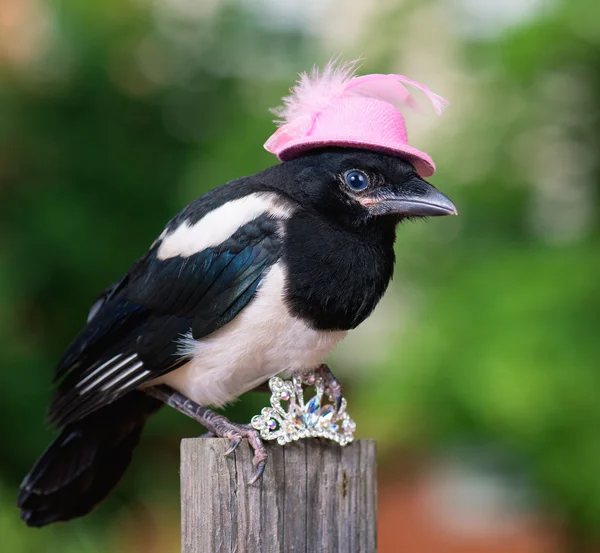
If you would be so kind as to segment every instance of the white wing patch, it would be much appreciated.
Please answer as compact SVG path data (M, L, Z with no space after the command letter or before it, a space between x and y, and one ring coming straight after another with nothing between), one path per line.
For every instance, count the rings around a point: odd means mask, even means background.
M140 368L143 366L143 362L136 362L135 364L123 372L101 387L101 391L106 392L104 391L112 390L116 384L122 381L122 380L136 372ZM149 373L149 371L143 371L134 377L131 382L135 382L145 374ZM130 383L128 381L125 385L120 387L126 387Z
M189 224L186 220L178 227L164 236L157 252L157 258L163 260L178 256L188 257L205 249L217 246L234 234L239 228L263 214L267 213L278 219L286 219L292 214L292 207L285 204L283 200L275 194L267 193L254 193L242 198L228 202L210 212L194 224Z
M99 391L104 392L117 392L130 386L151 372L147 370L139 371L143 366L142 362L138 360L137 354L132 354L126 357L122 354L118 354L92 370L84 379L77 383L76 387L80 395L84 395L92 391L97 391L100 385ZM106 382L110 376L114 377ZM122 382L118 387L116 385Z

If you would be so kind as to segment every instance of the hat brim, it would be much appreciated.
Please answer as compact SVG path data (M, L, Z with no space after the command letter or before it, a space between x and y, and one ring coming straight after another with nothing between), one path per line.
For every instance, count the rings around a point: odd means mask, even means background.
M386 145L370 142L368 143L357 140L342 139L312 140L299 140L288 143L277 155L281 161L289 161L312 149L332 146L363 149L385 153L405 160L411 163L421 177L426 178L434 174L436 169L433 160L425 153L408 145L403 144L395 146Z

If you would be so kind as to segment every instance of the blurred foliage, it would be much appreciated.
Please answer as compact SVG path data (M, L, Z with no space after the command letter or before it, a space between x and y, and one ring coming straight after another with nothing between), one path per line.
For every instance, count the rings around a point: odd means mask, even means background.
M596 474L600 461L599 342L600 314L600 229L597 217L600 177L597 163L600 98L600 6L581 0L561 3L528 26L506 33L501 39L464 45L463 51L481 103L472 107L445 159L435 177L459 207L461 218L451 223L450 238L439 235L441 225L407 229L399 243L399 257L413 264L399 267L396 277L411 292L418 292L418 307L410 312L410 322L361 394L364 433L378 435L382 445L436 449L463 442L500 445L517 455L546 508L562 520L579 541L597 540L600 526L600 488Z
M123 543L121 533L145 510L156 528L178 508L178 439L200 432L194 423L166 410L150 423L132 467L118 490L92 517L36 532L24 528L13 505L18 482L52 436L42 423L54 363L80 326L95 295L122 274L184 204L214 186L274 163L260 146L273 129L266 107L276 105L296 72L326 58L313 37L291 25L272 25L242 4L206 2L195 13L176 10L186 2L63 2L45 5L48 37L41 54L27 64L0 63L0 333L2 448L0 455L0 534L12 551L104 551ZM499 445L517 456L547 509L561 517L580 540L595 539L600 523L600 484L595 474L600 462L599 341L600 311L598 199L599 177L597 164L600 82L600 5L582 0L562 0L524 25L488 39L456 35L458 62L468 76L466 100L451 98L460 116L443 123L434 151L439 170L434 180L459 205L460 218L401 227L398 242L398 269L388 302L397 302L407 323L386 341L383 355L347 385L361 434L379 437L385 463L393 464L395 447L433 451L466 442ZM403 31L404 15L419 6L413 2L395 14L385 13L387 31L373 41L374 56L364 70L394 71L391 36ZM234 419L247 420L265 401L252 395L227 411Z

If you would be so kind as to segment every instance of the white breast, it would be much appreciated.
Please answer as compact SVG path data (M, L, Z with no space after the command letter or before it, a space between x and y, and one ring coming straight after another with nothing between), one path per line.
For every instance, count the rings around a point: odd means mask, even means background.
M271 268L259 287L256 297L249 304L234 320L209 336L197 341L189 337L182 342L182 353L192 354L192 361L159 379L201 405L223 406L243 393L252 389L272 376L281 372L298 372L315 368L345 335L346 331L322 331L314 330L301 320L290 315L283 302L283 294L285 283L285 268L279 262Z

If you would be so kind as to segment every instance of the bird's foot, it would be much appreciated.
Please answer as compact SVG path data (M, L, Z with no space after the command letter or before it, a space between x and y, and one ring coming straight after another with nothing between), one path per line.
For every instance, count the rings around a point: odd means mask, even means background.
M217 436L231 440L232 444L230 448L224 455L230 455L239 445L243 438L248 440L249 444L253 451L253 464L257 469L255 474L249 482L250 485L258 481L263 476L268 455L265 447L258 432L251 425L233 423L223 416L215 413L219 418L214 421L214 426L211 431Z
M336 410L340 410L343 397L342 385L334 375L326 364L320 364L315 371L316 375L323 379L325 386L325 390L333 399L335 404Z
M208 408L201 406L178 392L165 385L145 389L147 394L160 400L203 425L209 431L200 437L219 437L231 440L232 445L225 455L231 454L239 445L243 438L247 438L254 453L253 464L258 471L248 484L253 484L260 479L264 471L268 455L265 447L257 431L249 425L234 423L230 421L224 416Z

